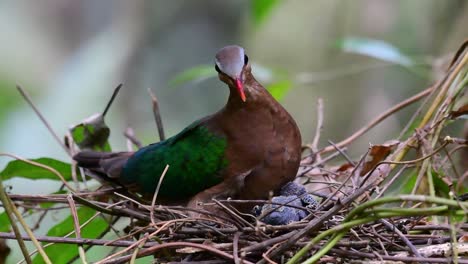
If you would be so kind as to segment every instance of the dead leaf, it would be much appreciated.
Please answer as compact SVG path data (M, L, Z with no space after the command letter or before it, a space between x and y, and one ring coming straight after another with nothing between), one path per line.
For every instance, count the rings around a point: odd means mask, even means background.
M468 243L468 234L465 234L461 236L458 240L459 243Z
M371 147L368 157L372 158L371 159L365 162L363 166L363 168L360 174L362 176L366 175L369 171L370 171L380 162L384 160L399 143L399 141L395 140L393 140L388 142L381 145L375 145Z
M346 164L342 164L336 171L337 172L344 172L354 168L354 165L350 163L344 163Z
M454 119L463 115L468 115L468 104L466 104L462 106L457 110L453 111L450 112L450 118L453 119Z

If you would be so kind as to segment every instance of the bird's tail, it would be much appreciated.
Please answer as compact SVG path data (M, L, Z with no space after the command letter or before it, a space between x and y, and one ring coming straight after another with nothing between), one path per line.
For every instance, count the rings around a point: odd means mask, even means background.
M122 169L129 157L133 156L133 152L102 152L86 151L82 151L74 156L73 158L77 163L78 166L85 168L113 179L119 179L121 174Z

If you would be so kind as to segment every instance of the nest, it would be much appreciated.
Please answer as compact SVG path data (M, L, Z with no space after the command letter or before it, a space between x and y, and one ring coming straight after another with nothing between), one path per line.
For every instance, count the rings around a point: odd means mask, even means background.
M316 135L312 143L304 146L304 155L297 179L320 202L316 208L300 208L308 212L308 216L299 222L275 226L262 223L261 218L238 213L232 205L246 201L234 200L213 200L213 205L221 207L229 217L221 218L199 210L200 217L189 217L194 210L186 207L148 204L118 188L105 187L92 192L78 192L48 195L23 195L2 193L4 207L23 224L17 207L37 212L66 207L71 208L75 237L21 235L14 233L0 233L0 238L15 239L19 242L32 239L43 258L47 258L43 243L52 243L56 245L75 244L79 246L74 258L87 262L85 252L90 248L103 246L114 249L95 263L126 263L148 256L158 263L316 263L468 263L467 224L468 203L464 194L468 172L466 153L468 131L463 139L455 137L446 128L449 123L460 122L457 118L468 113L467 101L463 98L468 82L468 51L466 42L454 57L444 78L425 90L389 109L349 138L321 149L318 146L323 119L323 107L320 99L317 106L318 120ZM424 98L399 140L372 146L356 161L346 155L347 145L395 112ZM90 238L83 235L84 228L98 218L104 219L107 224L100 234ZM88 208L92 213L85 219L80 219L78 208ZM406 184L409 179L414 180L410 190L401 190L394 187ZM116 238L102 238L107 234L121 229L119 222L125 234L119 232ZM461 153L461 164L457 165L454 158ZM271 199L262 201L247 201L262 204L271 203Z

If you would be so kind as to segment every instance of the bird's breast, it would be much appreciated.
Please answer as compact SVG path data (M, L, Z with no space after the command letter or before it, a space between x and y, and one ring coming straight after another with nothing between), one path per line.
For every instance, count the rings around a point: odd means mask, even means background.
M285 177L296 173L299 163L300 158L301 140L299 131L295 122L287 112L280 106L274 107L264 107L250 111L248 108L240 110L230 114L230 117L222 120L229 120L224 127L224 133L228 139L229 144L226 152L229 162L229 170L234 175L256 168L270 174L279 174L274 177Z

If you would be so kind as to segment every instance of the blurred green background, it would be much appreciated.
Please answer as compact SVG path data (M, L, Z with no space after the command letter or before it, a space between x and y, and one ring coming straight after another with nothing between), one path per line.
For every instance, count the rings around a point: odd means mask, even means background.
M121 82L124 86L106 118L111 131L111 143L114 150L126 150L123 130L129 125L146 145L158 139L147 88L151 88L158 97L167 136L174 135L194 120L214 112L225 104L228 90L217 78L205 78L206 68L191 71L190 81L174 82L183 78L182 72L201 65L213 65L213 57L218 49L229 44L238 44L244 47L254 65L254 74L266 87L278 89L285 96L280 100L299 123L304 143L311 142L315 128L317 98L323 97L325 118L320 147L327 146L327 139L337 142L350 135L374 117L396 103L422 90L440 77L452 54L468 35L468 2L464 0L355 0L321 0L189 1L59 0L25 1L0 2L0 140L0 152L8 152L27 158L50 157L65 160L69 159L16 90L14 84L19 84L29 92L37 106L61 137L69 127L94 113L102 111L114 88ZM356 155L364 152L370 143L379 143L396 137L416 107L412 106L388 119L351 145L350 152ZM30 180L14 179L6 182L13 193L48 193L56 190L59 184L52 181L32 185ZM0 158L0 168L9 160ZM9 261L21 258L16 254Z
M115 86L124 82L124 87L107 116L107 122L111 129L111 142L114 150L125 150L125 140L121 132L128 126L134 128L137 136L146 144L158 140L147 89L151 87L158 97L167 135L173 135L192 121L215 111L225 103L228 89L216 78L198 78L194 81L170 84L183 71L199 65L212 65L214 55L219 48L234 43L244 46L254 64L254 72L265 86L283 85L289 89L281 101L298 122L303 134L303 142L310 142L315 128L317 98L324 98L325 119L321 146L325 146L328 139L336 142L351 134L372 118L392 105L423 89L439 77L446 61L468 35L468 3L462 0L417 0L407 1L375 0L347 1L343 0L237 1L78 1L48 0L40 2L26 1L4 1L0 6L0 150L26 157L46 156L67 159L65 154L14 88L15 83L21 84L32 96L35 103L61 137L68 128L93 113L102 111ZM396 137L414 107L390 118L352 145L351 152L361 153L369 142L377 143ZM385 41L391 48L367 43L367 39Z

